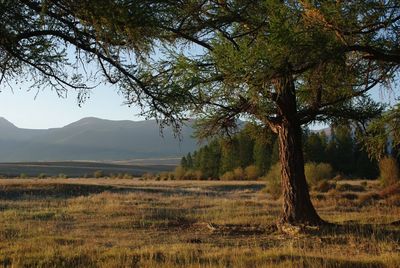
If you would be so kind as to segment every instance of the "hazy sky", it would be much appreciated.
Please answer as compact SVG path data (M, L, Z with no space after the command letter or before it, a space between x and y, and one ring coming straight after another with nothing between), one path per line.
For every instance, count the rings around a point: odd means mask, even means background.
M97 117L105 119L120 120L139 120L144 119L137 116L139 110L122 104L124 100L122 96L118 95L117 90L114 88L102 85L92 90L91 97L80 108L78 105L76 92L71 91L66 99L58 97L56 93L50 90L44 90L39 92L35 100L36 90L28 91L25 88L19 89L13 87L13 91L7 87L2 89L0 93L0 116L5 118L20 128L34 128L38 129L47 128L61 127L85 117Z

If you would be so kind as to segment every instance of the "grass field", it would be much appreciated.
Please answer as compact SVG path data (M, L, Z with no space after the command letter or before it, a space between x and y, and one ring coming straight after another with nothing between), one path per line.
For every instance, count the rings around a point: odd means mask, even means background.
M9 179L0 181L0 266L9 267L271 267L400 267L400 208L398 190L382 193L375 182L363 183L365 191L352 191L351 187L343 192L312 193L314 203L321 216L326 220L341 225L320 230L308 228L293 236L285 235L277 231L274 223L279 215L280 201L274 201L265 192L263 182L174 181L151 181L96 179Z

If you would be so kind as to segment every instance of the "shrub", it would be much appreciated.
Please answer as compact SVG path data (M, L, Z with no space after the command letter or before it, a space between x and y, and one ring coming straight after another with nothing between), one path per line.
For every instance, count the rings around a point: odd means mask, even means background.
M244 172L243 168L239 167L237 169L236 167L233 171L234 175L234 180L244 180L245 176L245 172Z
M340 184L336 187L338 191L343 192L349 191L356 192L363 192L365 191L365 187L362 185L354 185L346 183L342 184Z
M245 178L248 180L256 180L259 176L259 171L257 167L258 166L253 165L249 165L251 166L246 167L244 173L245 171Z
M200 180L203 178L203 174L201 170L196 170L192 173L193 175L193 179Z
M277 164L272 165L270 169L264 178L267 182L266 188L266 192L270 194L275 199L279 198L282 193L281 186L280 174L281 172L281 167L280 163L275 163Z
M24 178L28 178L27 174L23 173L22 172L19 176L19 178L24 179Z
M174 178L177 180L181 180L185 179L185 175L186 173L185 169L181 166L180 165L176 167L174 171Z
M161 172L159 175L159 180L172 180L174 179L173 174L174 173L168 172Z
M93 174L94 178L100 178L104 176L103 171L99 170L95 171Z
M330 164L324 163L319 163L309 162L305 164L305 175L307 179L307 182L311 185L315 185L322 180L331 178L332 174L332 168Z
M394 184L398 181L399 181L399 168L396 161L393 157L385 157L379 161L380 178L379 176L379 178L384 186L388 186Z
M43 179L47 178L47 174L43 173L39 174L38 177L39 179Z
M134 178L132 174L128 173L124 173L126 174L123 174L122 179L130 180Z
M58 178L64 179L67 178L67 175L63 173L60 173L58 176Z
M145 173L140 177L144 180L150 180L154 179L154 174L150 173Z
M231 171L229 171L225 173L219 178L222 180L227 181L234 180L235 178L235 176L233 172Z
M184 173L183 177L180 178L176 177L177 180L181 179L182 180L202 180L203 178L203 173L199 170L189 170Z
M228 171L221 176L220 175L220 179L225 181L240 180L244 180L245 176L245 172L240 166L232 171Z

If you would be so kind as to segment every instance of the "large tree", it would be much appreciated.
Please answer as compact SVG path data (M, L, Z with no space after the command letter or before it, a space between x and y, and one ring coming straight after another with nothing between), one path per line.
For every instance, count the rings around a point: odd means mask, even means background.
M139 105L145 114L177 127L188 117L197 117L200 137L232 133L240 119L248 119L273 130L278 135L283 195L284 199L281 223L300 224L323 224L311 203L304 173L304 162L302 149L301 126L318 121L353 120L363 123L380 113L381 108L368 97L367 92L379 84L388 85L394 78L400 62L398 33L400 20L400 9L398 1L351 1L207 0L153 1L149 0L69 1L3 1L0 8L2 16L0 47L2 70L5 78L16 74L38 71L42 80L59 89L67 87L85 89L78 76L73 76L71 81L67 79L68 74L60 67L70 59L59 47L72 46L76 48L77 63L85 61L95 62L108 82L118 84L125 95L127 103Z

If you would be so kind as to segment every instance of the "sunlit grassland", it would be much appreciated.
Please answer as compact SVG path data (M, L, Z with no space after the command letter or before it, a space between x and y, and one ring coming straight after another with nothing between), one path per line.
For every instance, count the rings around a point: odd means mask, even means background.
M361 204L359 199L350 200L329 194L312 193L314 202L322 218L342 226L318 230L310 229L293 236L285 235L277 231L274 224L280 212L280 201L274 201L264 192L264 182L167 181L110 180L106 179L61 179L27 180L0 180L0 266L11 267L184 267L270 267L395 267L400 265L400 225L391 223L400 219L400 207L398 202L382 200ZM368 193L356 193L357 197Z

